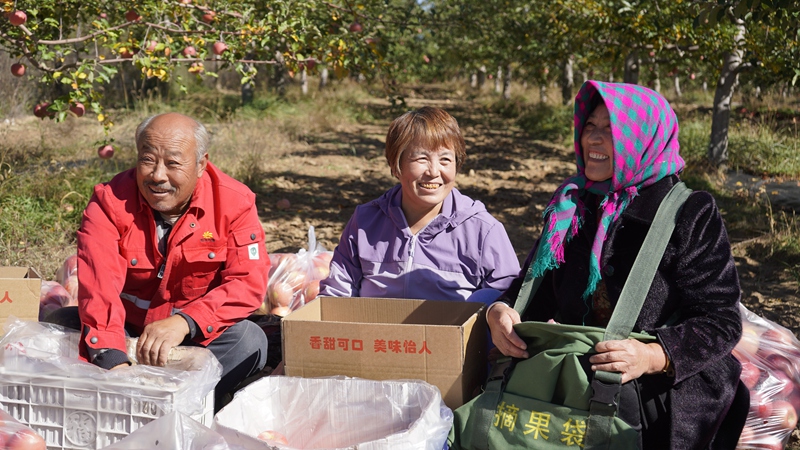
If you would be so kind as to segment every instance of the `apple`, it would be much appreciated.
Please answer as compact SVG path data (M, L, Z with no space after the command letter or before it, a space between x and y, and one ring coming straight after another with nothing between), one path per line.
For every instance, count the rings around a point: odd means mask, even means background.
M209 24L215 20L216 13L214 11L208 10L202 15L202 18L203 22L208 23L210 23Z
M99 16L100 19L105 19L107 18L107 14L105 13L100 13Z
M790 330L783 328L775 328L764 331L761 335L762 343L767 342L790 348L795 348L800 346L800 343Z
M121 48L120 51L120 56L123 58L129 59L133 57L135 55L134 54L133 50L126 48Z
M76 102L70 106L69 110L78 117L82 117L85 113L85 108L83 104L79 102Z
M741 361L742 370L740 378L745 385L748 389L752 390L758 382L761 376L761 371L756 364L749 361Z
M270 310L270 314L283 317L287 315L292 311L289 307L279 306L280 307L275 307Z
M292 300L294 293L292 286L282 281L277 281L269 287L268 295L272 305L277 306L288 307Z
M196 49L192 46L188 46L183 49L182 54L186 57L193 57L197 54Z
M362 31L363 29L362 25L361 24L357 22L352 22L349 27L349 31L353 33L358 33Z
M168 47L167 46L164 50L164 53L166 57L169 57L171 53L171 49Z
M48 110L50 103L46 102L36 105L34 108L34 115L39 118L52 117L56 114L53 112Z
M158 42L154 40L150 40L152 41L149 41L146 47L145 46L146 51L151 53L155 51L158 44Z
M308 59L304 61L304 67L309 71L314 69L316 65L316 61L313 59Z
M67 257L60 267L57 269L55 278L58 283L64 285L66 281L69 277L74 275L77 276L77 263L78 261L77 254L72 254L71 256Z
M127 11L125 14L125 19L130 22L138 21L141 17L137 12L137 11L132 9L132 10Z
M750 392L750 410L755 413L759 417L765 419L771 415L773 408L774 404L771 400L764 397L765 396L758 392Z
M312 301L318 296L320 291L319 280L313 280L308 282L308 283L303 290L303 295L305 303Z
M773 414L779 421L779 427L789 430L793 430L797 426L798 418L797 411L788 401L779 400L774 402L773 409Z
M72 302L72 298L68 291L60 284L55 281L51 281L43 280L41 284L39 304L39 321L42 321L46 316L46 315L55 310L71 304Z
M288 441L286 437L280 433L276 431L271 430L267 430L260 433L257 437L260 440L272 443L284 445L288 445Z
M786 357L779 353L773 353L766 356L765 361L768 366L778 370L791 377L795 377L797 373L795 367L791 361Z
M12 25L16 26L20 26L26 23L27 19L27 16L25 12L18 10L16 10L8 16L9 21Z
M284 282L290 286L293 291L299 291L306 281L307 274L305 269L296 268L296 269L287 272L284 277Z
M228 50L228 46L223 42L217 42L213 44L212 48L212 52L216 55L220 55L226 51Z
M696 77L695 73L691 73L690 75L690 79L694 80Z
M779 398L785 399L791 396L795 388L794 380L788 375L779 371L775 371L771 374L771 378L775 378L774 388L778 392L774 395Z
M742 327L742 334L740 340L735 347L735 350L747 358L753 357L759 349L760 338L762 331L760 327L753 325L749 322L743 322Z
M20 63L13 63L11 67L11 71L12 75L17 77L21 77L25 74L26 68L26 66Z
M114 153L114 148L112 145L108 144L109 145L100 146L97 151L99 157L103 159L108 159L112 157Z
M285 198L282 198L276 202L276 205L277 209L282 210L288 210L291 206L291 204L289 200Z
M192 63L188 70L189 73L198 74L203 73L204 71L204 66L202 63L197 62L193 63Z
M784 450L783 440L775 435L761 432L759 432L757 437L752 444L752 447L744 447L747 448L752 448L760 450Z
M180 0L180 3L183 4L191 4L192 0Z
M45 439L29 428L24 428L24 429L17 431L8 441L5 448L9 450L46 450L46 444Z

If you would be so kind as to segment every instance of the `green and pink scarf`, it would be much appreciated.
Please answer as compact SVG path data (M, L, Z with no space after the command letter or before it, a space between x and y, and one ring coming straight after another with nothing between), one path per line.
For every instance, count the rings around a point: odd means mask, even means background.
M602 197L599 207L600 218L591 251L589 280L582 298L587 299L595 290L601 278L601 253L609 228L621 215L640 190L682 170L685 164L679 153L677 118L668 101L657 92L638 85L587 81L581 88L576 98L574 120L575 131L574 138L578 173L567 179L555 192L544 213L545 222L536 259L533 263L533 276L539 276L565 262L564 247L578 232L583 223L584 209L582 198L587 191ZM586 119L600 101L605 103L610 115L613 144L613 161L614 173L608 181L596 182L586 178L580 138Z

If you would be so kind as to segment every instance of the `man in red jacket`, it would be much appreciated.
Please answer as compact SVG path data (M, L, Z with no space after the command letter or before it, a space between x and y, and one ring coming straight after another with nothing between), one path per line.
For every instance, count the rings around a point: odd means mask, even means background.
M130 364L126 353L125 336L139 336L136 354L139 363L163 366L171 349L178 345L195 345L210 348L223 366L222 378L216 388L218 410L225 395L232 393L243 379L260 371L266 363L267 339L262 330L254 323L244 319L262 304L266 291L269 263L264 244L265 236L257 214L254 195L247 187L226 175L209 162L207 148L209 137L205 127L193 119L177 113L167 113L145 119L136 130L137 167L118 174L110 182L97 185L86 209L78 232L79 314L82 333L81 356L102 368L113 369ZM69 326L68 316L76 313L64 307L46 320Z

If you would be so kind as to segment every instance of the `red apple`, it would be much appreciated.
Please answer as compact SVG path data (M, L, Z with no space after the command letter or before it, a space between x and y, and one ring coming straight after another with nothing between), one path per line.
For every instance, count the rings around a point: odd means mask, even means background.
M279 281L274 283L270 286L268 294L272 305L279 306L288 307L290 304L294 295L294 291L290 285L284 282Z
M120 51L120 57L128 59L133 58L134 54L133 50L126 48L122 48Z
M27 16L25 12L18 10L16 10L8 16L9 21L12 25L16 26L20 26L26 23L27 19Z
M287 315L292 311L289 307L279 306L280 307L275 307L270 310L270 314L283 317Z
M764 397L765 396L758 392L750 392L750 410L754 412L758 417L765 419L769 417L772 412L774 404L771 400Z
M313 59L308 59L304 61L304 65L307 70L309 70L309 71L314 69L316 65L316 61Z
M46 450L46 444L45 439L29 428L25 428L16 432L8 441L5 448L9 450Z
M197 55L196 49L192 46L188 46L183 49L182 54L186 57L193 57Z
M288 210L291 206L291 204L289 200L285 198L282 198L276 202L276 205L277 209L282 210Z
M276 431L271 430L267 430L260 433L257 437L260 440L273 443L284 445L288 445L288 441L286 437L280 433Z
M105 13L100 13L99 16L100 19L105 19L107 18L107 14Z
M741 361L742 370L740 378L745 385L748 389L752 390L758 382L761 376L761 371L756 364L749 361Z
M319 294L320 288L319 284L319 280L313 280L308 282L303 291L303 296L306 303L311 301L315 299Z
M145 46L146 51L151 53L155 51L158 44L158 42L154 40L152 40L148 42L146 48Z
M52 117L56 114L48 110L50 103L47 102L36 105L34 108L34 115L39 118Z
M742 325L742 334L740 340L736 345L735 350L747 358L751 358L755 355L759 348L760 336L763 330L762 328L745 321Z
M79 102L76 102L70 106L69 110L78 117L82 117L85 113L85 108L83 104Z
M796 376L797 372L793 363L788 358L783 355L779 353L773 353L766 356L765 361L768 366L782 372L790 377L794 378Z
M755 437L755 432L752 426L744 426L740 435L738 443L737 448L742 447L746 447L748 445L752 444Z
M204 23L209 23L209 24L215 20L216 13L214 11L208 10L202 15L202 19Z
M352 22L349 27L349 31L353 33L358 33L362 31L363 29L362 25L361 24L357 22Z
M21 77L25 74L26 68L26 66L20 63L13 63L11 67L11 71L12 75L17 77Z
M696 77L695 73L691 73L690 75L690 79L694 80Z
M292 291L299 291L306 281L307 274L305 269L296 268L298 269L289 271L285 275L284 282L291 287Z
M212 45L212 50L215 55L220 55L226 51L228 50L228 46L223 42L217 42Z
M114 148L112 145L108 144L108 145L101 146L99 147L97 152L99 157L103 159L108 159L112 157L114 153Z
M39 320L42 321L46 315L55 310L66 306L72 302L71 296L63 286L55 281L43 280L41 284L39 304Z
M777 393L774 395L778 398L785 399L791 396L795 388L794 380L788 375L779 371L775 371L771 374L771 378L775 378L774 388Z
M780 426L785 429L792 430L797 426L798 416L795 409L788 401L779 400L774 402L773 411L774 416L778 418Z
M784 450L783 440L775 435L759 432L758 437L754 438L752 443L752 448L756 449L761 450ZM751 448L751 447L744 447L747 448Z
M771 343L790 348L795 348L800 346L800 343L790 330L783 328L774 328L765 331L761 335L762 342L766 341Z
M191 4L192 0L180 0L180 3L183 4Z
M141 19L141 17L137 12L137 11L132 9L132 10L127 11L125 14L125 19L130 22L137 21L137 20Z

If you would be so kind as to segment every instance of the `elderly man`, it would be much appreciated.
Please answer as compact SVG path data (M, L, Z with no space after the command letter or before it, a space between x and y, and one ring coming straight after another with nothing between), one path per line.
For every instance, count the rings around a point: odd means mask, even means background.
M260 306L266 291L269 263L264 244L264 232L257 215L254 195L247 187L226 175L209 162L207 148L209 137L205 127L190 117L175 113L166 113L145 119L136 130L137 166L95 187L78 232L79 314L82 331L81 355L101 368L114 369L128 364L125 341L126 334L139 337L136 353L139 363L163 366L171 349L178 345L198 345L210 349L223 366L222 378L216 387L217 409L243 379L260 371L266 363L267 338L259 327L245 318ZM69 326L68 315L76 313L65 308L56 312L46 320Z

